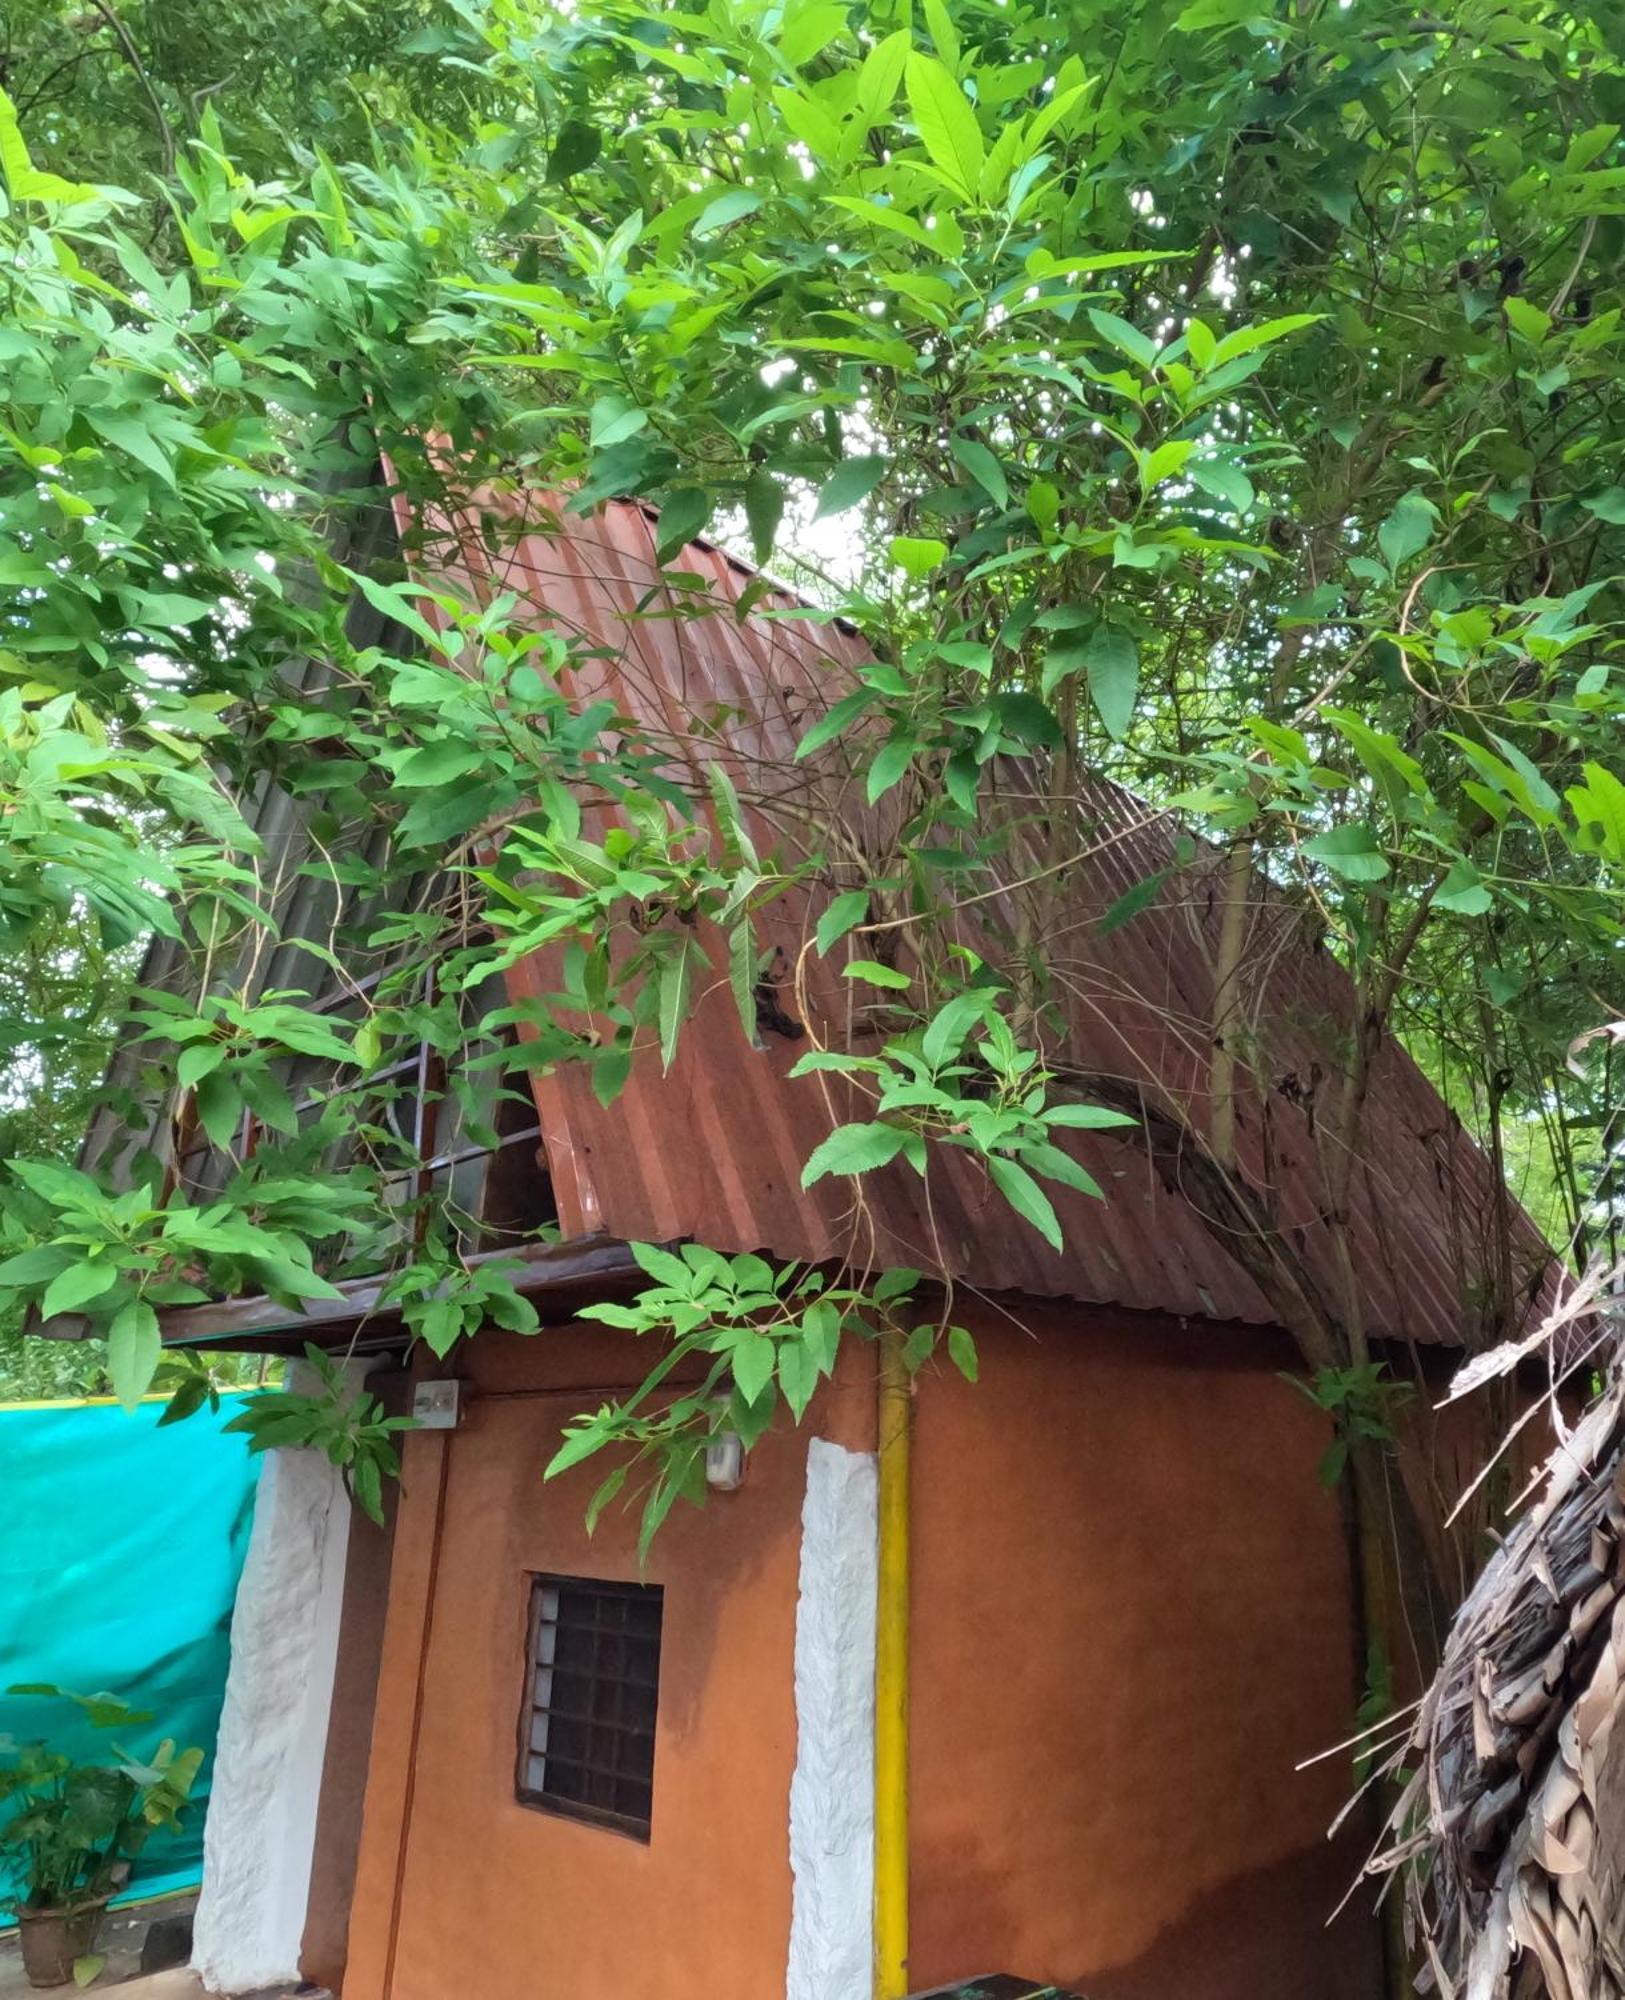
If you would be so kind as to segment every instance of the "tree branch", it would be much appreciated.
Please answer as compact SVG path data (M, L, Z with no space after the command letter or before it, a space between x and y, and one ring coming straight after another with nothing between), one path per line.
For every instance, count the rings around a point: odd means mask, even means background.
M149 102L158 128L163 157L163 172L166 178L173 174L177 158L175 137L167 116L136 46L125 25L109 0L90 0L91 5L115 35Z

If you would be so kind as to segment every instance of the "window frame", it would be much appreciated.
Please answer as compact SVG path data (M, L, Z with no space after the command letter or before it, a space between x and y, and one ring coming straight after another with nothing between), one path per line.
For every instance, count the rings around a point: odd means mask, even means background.
M524 1678L516 1732L515 1800L522 1808L614 1832L645 1845L651 1842L655 1754L657 1745L659 1684L664 1641L664 1586L549 1571L527 1571L528 1594L524 1640ZM648 1772L646 1783L650 1801L648 1818L564 1796L530 1783L531 1761L539 1756L546 1768L549 1752L533 1750L530 1736L537 1714L552 1716L551 1704L536 1701L536 1675L541 1668L539 1638L548 1591L562 1593L573 1591L655 1605L654 1713L647 1730ZM597 1770L602 1767L560 1758L573 1769ZM623 1725L603 1722L596 1726L615 1728Z

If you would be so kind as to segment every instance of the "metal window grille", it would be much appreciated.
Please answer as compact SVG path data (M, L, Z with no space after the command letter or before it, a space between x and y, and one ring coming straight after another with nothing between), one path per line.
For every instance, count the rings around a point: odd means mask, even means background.
M532 1579L526 1689L522 1703L516 1793L522 1804L607 1826L646 1841L650 1836L654 1747L663 1600L662 1588L542 1574Z

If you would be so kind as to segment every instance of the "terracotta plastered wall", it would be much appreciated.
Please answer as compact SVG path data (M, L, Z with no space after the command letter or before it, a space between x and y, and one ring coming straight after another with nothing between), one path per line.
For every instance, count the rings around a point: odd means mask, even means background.
M397 1545L395 1601L386 1643L345 2000L689 2000L751 2000L783 1991L790 1912L787 1805L795 1742L792 1661L806 1433L774 1438L753 1456L745 1488L672 1516L656 1542L645 1580L666 1584L651 1842L542 1813L514 1802L516 1726L523 1684L529 1573L541 1570L636 1581L635 1518L612 1513L589 1540L582 1515L599 1472L586 1469L544 1487L541 1473L567 1418L636 1382L647 1353L612 1335L554 1330L525 1342L495 1335L470 1352L474 1398L469 1425L449 1440L411 1439ZM444 1457L444 1497L433 1525Z
M1378 1991L1371 1925L1362 1910L1329 1934L1321 1928L1358 1862L1353 1852L1328 1848L1324 1835L1351 1782L1343 1757L1300 1775L1293 1766L1350 1734L1354 1665L1346 1556L1336 1501L1316 1481L1326 1437L1316 1412L1277 1375L1292 1360L1286 1341L1246 1329L1018 1305L1019 1325L990 1310L974 1314L982 1376L974 1387L939 1369L920 1385L915 1466L913 1977L918 1987L994 1966L1075 1985L1098 2000L1364 2000Z
M1291 1359L1285 1343L1253 1331L1067 1308L977 1312L980 1384L934 1366L920 1381L917 1421L914 1635L914 1983L920 1988L996 1967L1069 1983L1098 2000L1367 2000L1378 1991L1368 1921L1321 1930L1353 1861L1322 1838L1349 1779L1341 1758L1300 1776L1293 1765L1346 1735L1355 1679L1346 1566L1337 1509L1314 1475L1326 1439L1314 1411L1276 1375ZM543 1487L540 1470L568 1416L636 1380L645 1356L615 1335L560 1328L528 1341L492 1335L469 1351L476 1400L466 1431L409 1441L344 2000L774 2000L784 1992L791 1895L786 1821L796 1736L791 1677L806 1433L774 1435L755 1453L744 1491L674 1515L657 1541L647 1574L668 1587L651 1844L521 1808L512 1792L529 1571L635 1578L634 1523L611 1516L589 1541L581 1524L591 1473ZM870 1355L854 1349L838 1389L816 1402L807 1427L861 1450L873 1445Z

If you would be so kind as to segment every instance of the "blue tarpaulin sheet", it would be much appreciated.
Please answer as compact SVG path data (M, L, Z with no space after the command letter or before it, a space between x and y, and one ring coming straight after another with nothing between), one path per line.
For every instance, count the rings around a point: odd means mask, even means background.
M250 1526L258 1465L242 1436L221 1429L242 1404L240 1396L222 1398L221 1408L159 1429L160 1402L145 1403L133 1414L102 1402L0 1406L0 1737L41 1739L87 1761L105 1759L110 1743L143 1758L165 1737L207 1752L192 1806L177 1832L156 1831L137 1860L125 1898L166 1894L196 1885L201 1878L204 1807L226 1677L230 1618ZM13 1684L42 1682L83 1693L109 1691L154 1718L128 1731L91 1729L73 1704L6 1693ZM0 1923L9 1922L13 1885L0 1858Z

